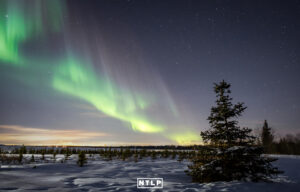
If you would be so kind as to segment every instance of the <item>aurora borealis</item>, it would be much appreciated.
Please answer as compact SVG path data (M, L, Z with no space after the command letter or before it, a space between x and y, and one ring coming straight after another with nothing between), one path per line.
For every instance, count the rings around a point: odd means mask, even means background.
M0 43L1 41L0 50L0 59L6 63L21 65L28 61L23 56L19 51L21 44L27 40L34 37L39 35L49 28L50 30L57 31L59 30L61 24L62 6L59 1L54 0L54 1L39 2L39 1L32 2L32 7L28 5L25 1L1 1L1 6L0 10L2 15L1 20ZM46 28L46 19L49 25Z
M148 111L154 106L153 111L164 111L169 110L169 114L174 110L174 106L158 106L154 92L150 95L146 95L143 89L137 90L133 85L129 88L125 85L114 82L113 74L109 74L104 70L109 70L114 73L113 64L109 65L101 61L94 60L88 49L95 49L91 44L83 48L78 46L74 49L72 43L68 43L69 39L68 26L62 25L65 21L61 20L62 11L63 1L32 1L32 7L24 2L10 1L6 1L4 7L8 8L1 13L6 13L5 21L2 21L2 29L8 29L1 31L1 46L2 53L0 58L4 64L10 64L15 67L19 66L24 68L34 81L39 81L41 77L34 77L34 73L35 69L44 70L48 70L52 77L41 81L46 83L43 86L65 94L62 96L78 98L78 102L86 102L104 114L114 119L129 124L126 126L135 131L146 133L158 133L172 140L182 144L200 140L195 131L195 136L188 134L182 134L183 139L178 139L178 136L173 135L170 127L163 122L150 116ZM36 37L41 38L45 38L52 33L61 33L65 38L66 42L64 45L66 48L63 54L56 58L47 57L47 55L41 59L26 56L20 47L28 42L34 41ZM162 101L170 99L167 95L163 94L163 90L154 83L152 86L156 87L159 92ZM97 71L94 66L97 64L107 68ZM88 39L82 38L81 42L88 42ZM121 81L128 79L119 75ZM87 54L82 54L82 50L88 52ZM102 55L100 48L98 54ZM29 84L30 88L36 87Z
M225 3L189 1L184 7L181 1L164 2L138 1L70 1L54 0L34 1L0 0L0 73L1 77L0 116L0 133L4 139L0 139L0 143L13 144L59 144L63 143L74 144L184 144L201 143L199 131L207 128L206 118L213 103L212 83L227 78L233 85L233 90L238 100L243 100L249 107L249 113L241 123L255 129L266 117L276 128L283 127L287 130L295 131L296 118L293 114L300 110L296 97L299 93L298 77L295 73L298 60L297 49L292 42L298 42L298 39L290 39L279 35L284 29L278 32L274 31L271 36L281 42L280 46L284 46L288 56L276 49L276 45L267 46L267 41L258 49L266 49L256 52L257 46L250 43L255 41L250 38L269 36L270 32L262 28L260 34L254 35L246 32L236 36L242 28L243 22L237 24L220 16L237 17L247 23L254 17L251 11L247 14L227 12L233 5L226 7ZM300 27L277 17L278 21L289 27L285 32L296 33ZM267 70L271 70L270 78L265 79L264 75ZM292 85L297 88L296 94L291 94ZM37 139L39 134L43 135L44 141ZM277 102L283 98L290 98L285 102ZM260 95L253 96L253 93L261 91ZM276 24L270 23L269 26L276 28ZM71 134L77 135L72 141ZM270 94L274 99L269 102ZM43 130L49 135L48 140ZM281 70L287 66L286 72ZM34 136L30 137L30 129ZM261 70L257 67L260 63ZM273 59L273 55L279 58Z
M137 113L137 110L142 110L147 108L147 101L140 97L124 93L117 89L108 79L102 78L98 76L93 72L94 70L87 67L79 63L75 58L69 58L62 62L55 71L53 79L53 85L54 89L58 90L71 95L82 99L88 102L107 115L129 123L131 124L133 130L144 132L163 132L163 127L153 125L148 121ZM85 61L85 65L90 66L86 63Z

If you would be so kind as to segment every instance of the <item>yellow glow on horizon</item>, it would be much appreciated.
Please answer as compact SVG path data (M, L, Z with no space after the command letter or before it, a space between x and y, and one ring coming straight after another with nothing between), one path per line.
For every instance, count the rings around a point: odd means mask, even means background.
M200 138L200 133L198 134L193 133L195 132L185 132L187 133L183 133L173 134L169 136L170 139L175 141L179 144L181 145L185 145L202 144L203 143L201 137Z

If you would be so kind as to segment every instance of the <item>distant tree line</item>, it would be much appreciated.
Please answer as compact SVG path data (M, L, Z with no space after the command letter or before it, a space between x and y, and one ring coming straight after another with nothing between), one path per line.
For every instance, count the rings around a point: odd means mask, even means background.
M269 126L266 120L265 120L261 131L260 136L259 144L262 144L265 150L265 153L270 154L287 154L292 155L290 154L296 155L300 155L300 133L294 135L288 134L285 136L276 141L274 135L274 130L270 127Z
M87 164L88 159L92 160L98 157L106 161L118 160L127 161L132 161L137 162L145 158L151 158L153 161L159 158L167 158L176 160L180 162L184 160L188 160L193 158L194 156L202 154L202 151L205 151L206 146L197 147L192 150L188 150L152 149L133 149L128 147L114 148L110 147L104 148L100 148L85 149L68 147L64 148L41 148L27 147L23 146L16 148L9 153L2 151L2 154L0 154L0 162L6 164L17 164L30 163L41 162L41 161L45 163L50 162L56 162L56 155L60 154L64 155L64 159L59 161L62 163L68 161L71 155L78 155L77 164L81 167ZM24 158L23 154L31 154L31 159ZM45 154L48 154L47 158L45 158ZM90 156L87 159L87 153ZM49 157L50 153L52 156Z

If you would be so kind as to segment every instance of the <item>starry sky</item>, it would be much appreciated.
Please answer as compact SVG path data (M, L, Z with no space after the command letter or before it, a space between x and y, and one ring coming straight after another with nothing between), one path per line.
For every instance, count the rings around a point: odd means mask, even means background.
M201 143L200 132L209 128L207 118L215 99L213 83L225 80L231 83L233 102L243 101L248 108L240 119L240 126L246 126L255 130L262 126L263 120L267 120L278 136L288 133L300 133L299 121L300 107L300 60L300 1L294 0L283 1L233 0L209 0L205 1L185 0L113 0L71 0L67 1L57 0L34 1L0 0L0 143L7 144L51 145L132 145L194 144Z

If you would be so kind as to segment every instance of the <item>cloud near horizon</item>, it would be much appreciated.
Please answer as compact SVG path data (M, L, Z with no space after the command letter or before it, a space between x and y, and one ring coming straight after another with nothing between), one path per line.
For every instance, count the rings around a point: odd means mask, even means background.
M70 145L74 144L79 145L84 145L88 143L92 139L96 139L102 137L108 136L110 135L105 133L99 132L95 132L76 130L54 130L39 128L35 128L27 127L16 125L0 125L0 144L16 144L35 145L39 144L40 145ZM99 143L94 143L97 144Z

